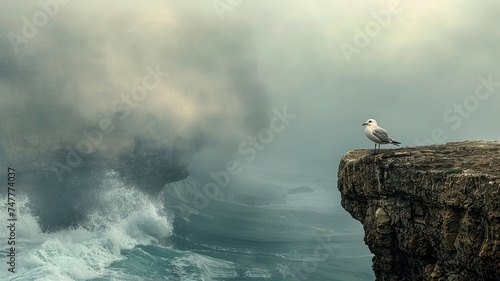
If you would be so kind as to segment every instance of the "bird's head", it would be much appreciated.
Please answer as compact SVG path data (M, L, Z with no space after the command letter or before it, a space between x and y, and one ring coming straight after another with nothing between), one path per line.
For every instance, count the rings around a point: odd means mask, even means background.
M377 124L376 120L372 119L368 119L367 121L362 124L362 126L377 126Z

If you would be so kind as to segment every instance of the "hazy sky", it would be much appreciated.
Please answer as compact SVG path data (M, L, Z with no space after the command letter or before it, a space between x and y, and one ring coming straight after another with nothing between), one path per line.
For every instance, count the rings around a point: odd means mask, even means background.
M348 150L374 147L364 136L361 123L372 117L403 145L415 145L421 140L434 138L435 144L450 141L500 139L498 122L500 99L500 29L498 1L296 1L211 1L61 1L52 0L16 2L1 0L0 25L0 84L2 135L35 134L41 139L82 138L82 129L104 127L110 123L118 128L106 136L106 141L141 135L167 144L178 135L188 139L201 135L206 139L207 149L199 155L211 156L236 152L241 143L270 125L275 109L282 111L284 107L296 117L266 145L265 154L279 153L338 162L338 157ZM137 90L147 79L153 87L145 93ZM154 69L160 76L146 78ZM136 101L131 95L134 90L138 91Z

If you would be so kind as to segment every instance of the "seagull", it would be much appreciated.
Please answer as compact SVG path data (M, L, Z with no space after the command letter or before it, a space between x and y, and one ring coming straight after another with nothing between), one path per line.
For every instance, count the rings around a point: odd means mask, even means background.
M371 141L375 142L375 148L374 153L376 153L377 149L377 143L379 146L379 152L380 150L380 144L392 144L398 146L399 146L400 142L396 141L393 139L389 137L388 132L384 129L378 126L376 120L372 119L368 119L367 121L362 124L362 126L366 126L365 129L365 134Z

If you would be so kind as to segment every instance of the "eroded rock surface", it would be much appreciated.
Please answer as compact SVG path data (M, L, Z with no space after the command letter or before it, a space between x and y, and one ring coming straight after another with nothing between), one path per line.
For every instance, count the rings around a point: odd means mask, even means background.
M371 150L357 150L348 152L341 160L338 175L338 187L342 196L342 205L352 216L363 224L365 231L365 241L374 255L373 266L377 280L500 280L500 142L475 141L388 150L374 156Z

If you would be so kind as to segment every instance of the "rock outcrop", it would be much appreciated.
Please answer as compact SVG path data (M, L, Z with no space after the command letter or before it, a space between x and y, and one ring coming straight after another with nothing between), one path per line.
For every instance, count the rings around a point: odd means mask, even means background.
M35 136L26 135L7 138L0 138L0 168L5 172L0 175L0 180L7 181L6 176L7 166L16 170L16 194L24 193L28 194L33 205L31 208L39 219L40 224L44 230L56 230L77 224L82 220L102 189L104 175L109 172L116 173L118 178L126 184L132 185L154 196L160 191L166 183L182 180L188 176L186 168L192 156L199 147L199 143L179 140L167 146L157 142L138 138L129 138L130 142L120 146L112 153L103 145L90 154L75 150L77 142L67 142L43 141ZM113 146L119 146L116 141Z
M344 155L339 166L338 185L342 198L342 205L352 216L363 224L365 232L365 242L373 254L373 269L378 280L500 280L500 142L475 141L387 150L374 155L371 150L355 150Z
M38 185L40 182L49 181L56 185L67 186L69 180L75 177L81 176L93 169L107 169L117 171L123 179L135 184L141 189L152 192L157 192L167 183L180 180L187 177L186 167L193 154L198 149L198 144L194 142L184 143L176 142L169 147L150 141L141 139L137 137L118 153L108 155L104 152L97 150L91 153L83 153L75 149L76 144L69 142L42 142L34 136L26 136L9 139L0 139L0 157L2 169L6 170L6 165L18 170L18 183L23 185L23 189Z

